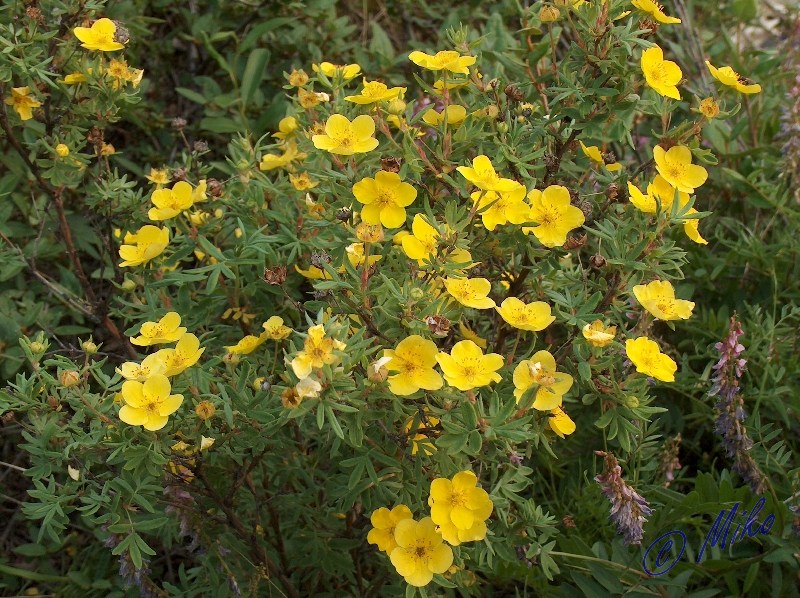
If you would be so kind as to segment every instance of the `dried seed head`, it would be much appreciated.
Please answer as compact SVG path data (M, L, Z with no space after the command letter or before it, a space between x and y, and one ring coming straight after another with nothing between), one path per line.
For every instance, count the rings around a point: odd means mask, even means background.
M204 421L209 419L215 415L216 409L214 405L210 401L204 400L196 405L195 412L198 418Z
M114 36L114 41L118 43L125 44L130 40L130 35L129 31L123 24L118 21L113 21L116 27L116 30Z
M337 220L339 220L343 222L347 222L352 216L353 212L350 208L342 208L337 211L336 216Z
M592 203L587 200L582 200L578 202L577 207L581 210L585 217L587 221L591 220L594 208Z
M207 181L207 189L209 193L212 197L218 198L222 196L224 191L223 183L218 180L214 178L208 178Z
M187 120L181 117L176 117L171 120L171 127L174 129L179 131L184 129L187 124Z
M649 19L643 19L640 23L640 28L647 31L643 35L643 37L648 37L654 35L658 31L659 25L656 21Z
M176 182L179 181L185 181L186 179L187 172L186 168L180 167L174 169L172 173L172 180Z
M505 87L504 92L508 98L516 102L521 102L525 98L521 90L513 84L510 84Z
M194 142L193 147L194 152L199 153L204 153L208 151L209 147L207 142L203 140L199 140Z
M323 264L329 264L332 260L331 256L327 252L323 251L316 251L311 254L310 261L311 265L321 269L323 268Z
M602 269L606 264L606 260L603 256L599 254L595 254L589 258L589 262L591 266L596 269Z
M403 162L402 158L390 156L391 157L385 157L381 159L381 169L387 172L398 173L402 166Z
M605 192L606 197L610 200L615 202L619 198L620 192L620 186L616 183L611 183L607 188Z
M550 173L555 172L558 168L559 163L557 157L553 154L548 152L544 154L543 159L546 169Z
M605 164L613 164L617 162L616 157L614 153L610 151L609 152L605 152L602 156Z
M430 315L425 318L424 321L433 335L441 337L447 336L450 330L451 323L449 319L440 315Z
M44 21L41 10L37 7L33 6L28 6L26 9L26 16L30 19L37 22L39 24L43 24Z
M326 298L331 295L331 292L327 290L317 290L313 291L312 296L314 300L320 301Z
M576 525L574 519L572 515L567 515L562 518L562 523L566 528L571 529L576 527Z
M281 265L270 268L265 268L263 277L266 283L275 286L281 285L285 282L287 275L287 270L286 266Z
M569 250L579 249L585 245L587 241L587 234L584 233L579 235L573 234L569 236L564 246L564 249Z

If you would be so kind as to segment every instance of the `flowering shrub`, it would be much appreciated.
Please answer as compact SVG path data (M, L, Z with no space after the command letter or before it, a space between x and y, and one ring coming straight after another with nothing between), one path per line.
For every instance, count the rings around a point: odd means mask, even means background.
M556 579L567 592L600 595L704 588L721 571L728 587L751 587L761 575L779 596L798 566L789 539L799 481L789 431L798 406L775 354L797 366L788 330L800 316L794 295L778 311L778 276L797 270L793 258L766 259L767 233L743 255L775 283L767 309L727 300L714 281L739 261L719 255L738 219L714 194L757 196L771 219L797 223L797 211L754 155L739 173L729 158L760 144L754 110L771 108L768 54L741 67L765 87L720 64L731 57L715 49L712 62L674 51L685 21L650 0L577 0L516 7L511 28L491 16L479 31L462 27L397 52L380 26L373 30L373 53L389 63L345 55L336 63L310 56L284 71L272 128L249 118L270 55L257 46L246 56L224 56L203 33L207 53L233 81L239 97L179 88L180 95L238 116L204 116L209 132L228 138L227 149L188 139L186 118L171 121L182 148L136 164L126 156L125 136L111 145L105 133L123 118L132 123L149 86L145 51L134 69L126 62L149 21L106 19L101 5L76 5L58 25L27 7L24 24L3 26L2 37L25 39L0 58L1 121L15 171L0 181L14 201L0 207L13 224L2 226L3 280L19 285L2 300L41 311L16 317L15 342L3 367L10 380L0 394L4 425L17 427L21 466L31 485L20 511L32 524L15 554L40 562L42 570L0 561L0 575L107 594L136 586L141 595L498 595L548 592ZM641 570L641 543L680 521L691 527L748 492L764 494L781 524L745 557L749 570L718 554L713 566L679 565L668 580ZM754 403L740 394L745 362L739 337L750 333L760 357ZM49 557L64 548L77 565L57 576ZM681 433L690 436L691 468L681 466ZM131 142L132 159L150 155L140 148L159 137ZM747 312L747 327L730 319L730 306ZM748 437L743 404L758 412ZM753 147L736 143L750 126ZM70 311L57 316L55 297Z

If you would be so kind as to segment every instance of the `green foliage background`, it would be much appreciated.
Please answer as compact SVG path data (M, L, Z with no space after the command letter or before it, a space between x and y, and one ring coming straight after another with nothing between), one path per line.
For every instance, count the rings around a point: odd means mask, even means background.
M398 461L380 451L350 452L366 427L401 417L387 400L356 416L363 403L301 407L286 427L280 401L250 387L264 373L243 362L226 390L205 370L192 375L200 395L219 396L220 438L191 505L178 495L163 495L162 474L172 441L136 442L133 430L125 427L113 445L98 411L114 419L107 392L115 363L126 357L123 343L107 330L106 318L123 323L123 335L156 314L159 286L178 285L174 306L191 331L203 327L221 344L233 344L242 331L230 321L209 322L229 301L218 280L239 279L253 283L238 290L265 313L286 302L282 291L256 283L265 264L286 256L304 265L313 245L276 230L246 229L243 245L221 252L210 243L203 250L220 258L221 266L176 274L142 288L140 275L109 266L117 262L113 229L132 218L149 193L144 178L152 166L175 165L226 181L234 188L290 106L284 73L318 62L359 63L370 78L401 86L415 81L407 51L443 49L449 29L467 26L472 40L482 37L480 67L486 77L521 86L531 102L537 98L523 65L551 49L549 40L525 26L542 4L463 2L186 2L127 0L115 2L5 2L0 9L0 82L5 92L21 75L42 81L61 75L46 49L94 10L126 24L132 38L124 54L130 65L146 69L140 91L107 100L108 113L100 115L53 94L52 123L73 114L75 126L61 129L77 145L91 120L118 150L99 173L90 169L78 189L60 199L96 297L90 298L69 259L57 215L26 160L44 169L49 132L41 122L4 131L0 161L0 369L0 412L0 589L9 596L33 589L65 596L136 596L140 591L179 596L282 595L294 584L302 595L400 596L406 585L364 540L371 511L411 492L395 481ZM476 432L479 417L507 438L525 440L497 399L483 413L464 407L461 428L451 427L439 446L474 456L495 472L495 507L510 522L494 531L509 538L496 555L483 545L472 556L482 569L474 586L463 571L453 580L460 588L429 587L429 595L524 596L528 595L797 596L800 585L797 540L798 450L800 286L796 232L799 224L796 135L800 135L800 93L792 89L800 72L798 14L785 15L772 35L754 45L731 37L759 24L767 6L737 0L719 3L680 1L666 8L685 19L658 39L701 98L715 88L702 60L735 65L765 88L730 119L715 121L704 129L705 142L719 160L702 191L706 247L685 243L670 255L683 277L678 294L698 302L692 320L658 331L680 353L678 382L654 390L660 408L637 436L630 420L647 416L619 406L607 412L602 394L587 380L577 401L583 405L577 433L549 452L545 443L528 446L524 466L508 468L506 455ZM715 549L696 567L695 551L722 505L755 500L735 474L713 429L713 400L707 396L716 350L733 313L740 315L748 364L743 385L754 458L770 480L766 512L777 514L781 531L737 545L729 555ZM603 465L590 451L605 448L625 454L625 473L656 510L645 528L645 546L665 530L683 529L689 538L689 557L664 578L649 578L641 572L642 548L625 548L607 521L608 505L592 478ZM54 373L87 360L78 343L91 334L103 351L90 369L97 391L77 398L57 386ZM228 239L252 214L260 199L243 191L229 202L216 239ZM40 331L51 341L43 381L30 376L30 358L19 338ZM682 435L679 477L666 489L657 475L666 438ZM103 492L85 492L65 475L68 463L88 472L116 467L117 477L102 482ZM620 107L620 119L610 131L594 130L594 138L618 141L622 130L651 139L654 123L631 122ZM287 291L290 301L303 301L312 314L328 305L312 298L309 283L298 280ZM624 268L653 268L629 263L624 245L608 244L604 256ZM593 309L563 296L556 302L562 314L590 314ZM235 410L254 405L251 423L259 433L243 432ZM180 519L196 533L201 550L188 549ZM69 417L46 407L51 396L69 406ZM369 343L357 336L350 348L362 354ZM149 577L129 573L149 559ZM564 97L586 91L576 78ZM601 412L614 413L604 427L594 426ZM566 37L557 42L559 56L570 54ZM134 293L122 286L126 276L138 284ZM182 132L170 126L174 118L186 119ZM41 25L35 25L29 9L41 10ZM643 144L638 158L645 164L650 146ZM221 372L227 367L217 355L211 365ZM39 396L39 383L47 383L50 396ZM393 288L407 302L410 289ZM275 559L274 571L257 564ZM291 214L270 215L285 224ZM600 213L592 225L604 232ZM411 464L423 478L421 459Z

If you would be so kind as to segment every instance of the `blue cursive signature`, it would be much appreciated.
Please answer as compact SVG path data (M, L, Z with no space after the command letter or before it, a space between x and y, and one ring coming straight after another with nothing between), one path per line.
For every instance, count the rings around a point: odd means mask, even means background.
M746 535L752 538L760 534L768 534L771 530L775 520L775 515L770 515L765 518L763 523L759 523L758 516L766 501L762 496L757 502L748 516L746 510L738 511L740 503L736 503L726 516L726 509L721 510L705 538L697 556L696 563L700 563L707 546L718 546L721 550L731 546L736 542L743 539ZM684 554L687 540L685 534L679 530L673 530L664 533L651 543L646 551L642 562L643 570L653 576L663 575L674 567ZM737 513L742 518L747 517L743 523L739 521L733 533L728 536ZM676 557L672 557L674 542L680 542L679 552ZM656 555L654 560L652 569L647 566L651 551Z

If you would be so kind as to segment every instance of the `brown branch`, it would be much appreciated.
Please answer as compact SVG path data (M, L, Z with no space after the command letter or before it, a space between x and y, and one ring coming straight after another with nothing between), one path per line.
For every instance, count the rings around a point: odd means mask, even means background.
M248 531L228 501L211 485L201 464L195 470L195 474L206 489L210 498L219 506L225 515L228 522L239 537L248 543L254 556L267 571L281 582L288 596L292 598L300 598L298 593L290 579L283 574L283 569L274 562L259 543L255 530Z

